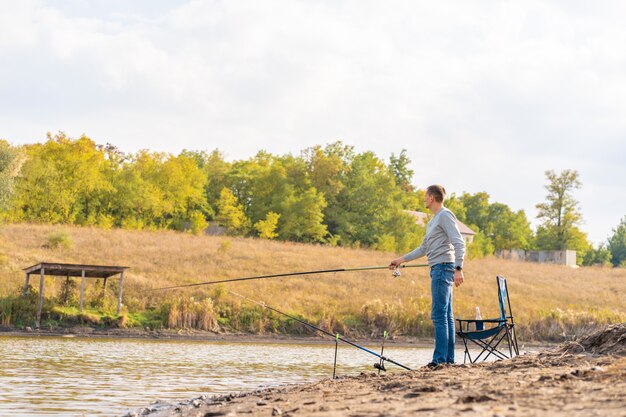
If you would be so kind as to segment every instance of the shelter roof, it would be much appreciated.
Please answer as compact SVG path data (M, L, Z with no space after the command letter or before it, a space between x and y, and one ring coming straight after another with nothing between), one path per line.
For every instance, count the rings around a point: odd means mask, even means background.
M40 274L43 269L45 275L62 276L82 276L82 272L84 271L87 278L107 278L111 276L119 274L130 268L126 266L109 266L97 265L77 264L55 263L43 262L23 269L26 274Z

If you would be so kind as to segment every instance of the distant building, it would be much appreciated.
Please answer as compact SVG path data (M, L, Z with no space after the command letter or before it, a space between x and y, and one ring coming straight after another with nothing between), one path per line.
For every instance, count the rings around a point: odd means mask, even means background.
M537 251L511 250L501 250L496 252L496 257L503 259L517 260L530 262L545 263L551 263L576 267L576 251L572 250Z
M214 221L209 221L209 225L208 226L204 231L205 235L218 236L223 236L228 234L228 229L225 227L219 225L218 222Z
M409 214L415 218L417 224L424 226L432 218L432 214L422 212L406 210L404 211ZM460 232L463 237L467 243L471 243L476 233L471 229L463 223L457 219L456 221Z

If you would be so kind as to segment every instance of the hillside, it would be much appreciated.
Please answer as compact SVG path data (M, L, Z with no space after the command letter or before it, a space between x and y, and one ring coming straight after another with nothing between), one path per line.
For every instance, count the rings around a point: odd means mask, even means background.
M153 288L226 278L276 273L388 264L395 254L359 249L352 249L227 237L197 236L171 231L136 231L25 224L11 224L0 227L0 298L15 297L24 280L21 269L39 262L56 262L125 265L130 267L124 287L125 318L116 325L184 326L256 332L298 332L304 330L293 323L244 303L225 290L230 289L284 311L301 316L326 328L348 334L378 335L385 329L396 334L429 335L431 330L428 270L424 268L404 269L400 278L394 278L386 270L282 278L160 292L148 291ZM626 290L626 269L586 267L575 269L561 266L532 264L488 258L466 262L466 284L455 292L455 316L473 317L475 306L480 306L484 317L497 315L496 274L508 277L514 315L524 339L554 340L573 335L599 324L626 321L626 307L622 301ZM103 305L98 304L96 282L90 281L87 293L92 299L92 313L96 316L112 309L115 285L110 285L111 291ZM46 317L54 323L60 323L75 310L70 304L67 308L54 310L49 303ZM59 296L64 279L47 278L47 297ZM68 243L53 249L46 247L52 232L67 237Z

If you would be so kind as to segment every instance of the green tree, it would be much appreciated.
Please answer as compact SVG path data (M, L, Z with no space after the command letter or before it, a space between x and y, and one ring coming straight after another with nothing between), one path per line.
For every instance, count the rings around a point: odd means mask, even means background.
M466 223L477 226L482 231L489 234L490 224L492 219L490 215L490 205L489 200L490 196L485 192L478 192L474 194L463 193L460 199L465 209L464 213L457 214L457 218Z
M404 212L402 198L404 191L397 185L395 176L385 164L370 151L354 156L349 169L345 174L343 182L344 187L337 196L336 205L333 210L329 211L333 217L331 233L336 236L340 236L340 242L344 245L370 246L384 250L390 250L395 244L395 251L401 251L410 250L417 246L423 235L424 229L415 224L415 219Z
M586 253L583 259L583 265L611 265L611 253L607 246L601 243L597 248L593 248Z
M471 228L481 231L481 248L492 251L507 249L526 249L530 247L533 235L530 225L523 210L514 212L507 205L497 202L489 203L489 193L483 192L473 194L465 193L460 197L465 212L460 211L459 219L468 224Z
M236 164L238 168L233 186L237 187L240 200L245 202L244 207L249 218L255 223L265 218L266 214L271 211L280 214L284 214L283 204L296 189L301 190L307 186L305 184L301 187L296 184L302 177L302 173L298 173L296 169L289 169L295 174L291 178L288 171L290 161L279 158L265 152L259 152L253 159Z
M576 259L577 265L582 265L585 257L589 251L593 250L592 244L589 241L586 233L581 230L577 227L572 227L568 234L567 249L576 251Z
M352 162L350 171L346 174L344 187L337 197L337 207L333 219L337 226L335 234L340 234L343 244L357 243L368 246L372 246L378 241L379 237L387 233L386 222L398 208L398 190L393 175L389 171L386 165L371 152L366 152L356 156Z
M403 149L397 158L392 152L388 166L389 171L393 174L397 186L402 191L399 195L401 199L402 207L407 210L416 210L424 203L416 191L412 183L414 171L409 168L411 161L407 154L405 149Z
M237 234L246 234L250 227L250 221L246 216L242 205L238 201L234 193L225 187L220 194L220 198L217 204L217 218L220 225L226 227L230 233Z
M388 167L394 176L396 184L401 189L406 192L410 192L413 191L412 178L413 180L414 171L409 168L411 161L407 154L406 149L403 149L397 157L392 153L390 157L390 161Z
M322 242L328 234L324 219L324 209L327 205L324 195L316 190L311 181L306 160L301 156L296 157L291 155L276 156L260 150L252 159L235 162L226 176L226 183L240 202L247 217L256 225L266 225L265 220L268 212L278 213L276 232L279 239L312 242ZM255 230L262 234L260 230Z
M111 200L111 212L117 220L118 225L128 228L172 228L178 230L187 230L193 227L197 232L203 223L197 215L201 214L205 219L213 213L206 201L205 192L206 176L198 166L194 158L184 155L174 156L170 154L150 152L143 150L127 160L111 173L111 181L116 191Z
M340 141L329 144L324 148L318 146L306 149L302 152L302 156L305 162L308 175L312 182L312 184L317 190L325 195L329 202L333 201L344 187L343 181L350 168L355 155L353 147L344 144Z
M613 234L609 237L608 242L608 248L611 254L611 263L615 266L626 266L626 216L621 219L621 220L618 226L613 230Z
M7 142L3 140L0 140L0 210L5 209L13 192L13 187L14 179L18 174L21 167L22 158L19 157L19 152Z
M313 187L319 192L323 194L327 204L324 210L324 217L329 233L335 241L340 240L339 231L340 227L339 224L342 210L338 201L339 195L345 188L346 177L351 169L352 162L355 156L353 147L346 145L339 141L326 145L323 149L320 145L307 149L302 152L302 156L305 162L306 170Z
M217 203L222 189L227 186L227 176L233 166L225 160L223 154L218 150L213 150L203 161L201 158L201 167L207 179L205 187L205 197L211 209L211 213L215 213L217 210Z
M486 224L490 240L492 241L494 250L529 249L532 237L532 231L529 223L523 210L513 212L507 205L499 203L494 203L489 206L489 217L491 220Z
M199 151L183 149L178 156L188 158L193 160L198 168L202 169L208 165L210 160L211 156L207 151Z
M281 221L279 225L279 235L281 239L308 242L323 242L328 232L327 228L323 221L324 216L323 211L326 205L323 195L315 190L315 188L309 188L301 193L290 193L283 203L281 210Z
M111 210L118 226L132 229L157 228L165 214L169 204L165 200L165 195L157 182L158 171L166 154L153 153L143 150L132 156L120 167L111 173L111 180L116 191L112 198L111 205Z
M573 238L572 235L573 228L583 219L578 208L578 203L572 195L573 190L580 189L581 185L578 172L574 170L565 170L558 174L550 170L545 173L549 182L546 188L548 192L545 203L537 204L538 213L537 217L543 220L542 226L546 231L545 239L549 239L544 242L545 246L541 249L558 250L568 249L568 242Z
M201 169L197 164L195 158L182 154L178 156L168 155L158 168L154 178L156 185L162 190L164 201L164 214L160 220L160 227L168 227L173 224L176 229L187 229L187 225L193 212L200 212L206 215L211 214L205 196L205 186L207 179Z
M389 251L394 251L398 253L405 253L414 249L422 242L425 235L425 226L417 224L414 217L408 214L400 207L396 206L384 223L385 231L382 235L378 235L373 247L380 250Z
M485 236L483 232L476 226L476 234L475 234L472 242L467 245L467 250L468 258L473 259L480 259L486 256L494 253L494 246L492 242L489 238Z

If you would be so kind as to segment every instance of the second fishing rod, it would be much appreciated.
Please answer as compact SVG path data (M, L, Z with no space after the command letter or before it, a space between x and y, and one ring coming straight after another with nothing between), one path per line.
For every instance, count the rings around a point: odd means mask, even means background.
M384 370L384 361L389 362L406 370L410 370L412 369L388 357L382 355L383 351L379 354L371 350L357 344L336 334L334 334L310 323L291 315L269 306L263 302L256 301L231 290L228 290L229 293L257 305L287 317L304 325L314 330L329 336L361 350L379 358L380 362L375 365L376 369L380 369Z

